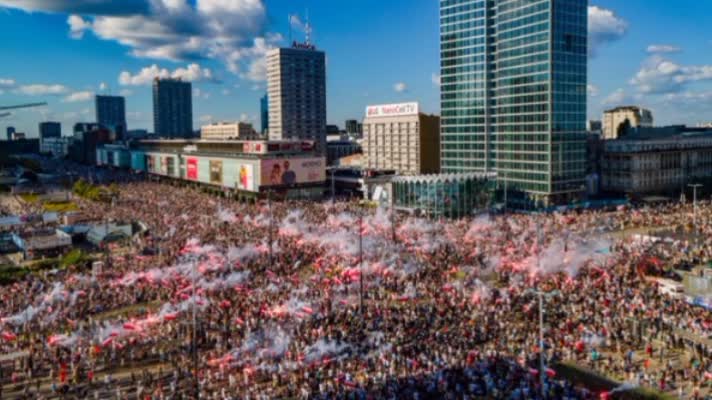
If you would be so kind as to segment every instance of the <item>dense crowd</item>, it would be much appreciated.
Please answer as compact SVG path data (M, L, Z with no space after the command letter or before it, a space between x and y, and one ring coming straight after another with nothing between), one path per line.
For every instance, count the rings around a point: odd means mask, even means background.
M0 288L0 356L2 392L28 398L71 396L78 398L325 399L592 399L613 396L567 382L553 368L561 362L573 362L629 383L677 393L682 398L703 399L712 379L712 312L689 304L685 297L664 295L649 276L662 274L667 267L707 263L712 255L712 204L701 203L695 227L691 204L559 214L482 216L454 221L391 216L387 210L360 207L357 203L262 202L245 205L189 188L149 182L121 183L119 196L110 204L78 200L83 214L92 221L141 221L149 230L122 244L105 246L102 270L31 275L17 284ZM653 241L614 232L652 227L665 228L681 239ZM677 363L669 360L670 353L684 354ZM539 312L545 321L540 344Z

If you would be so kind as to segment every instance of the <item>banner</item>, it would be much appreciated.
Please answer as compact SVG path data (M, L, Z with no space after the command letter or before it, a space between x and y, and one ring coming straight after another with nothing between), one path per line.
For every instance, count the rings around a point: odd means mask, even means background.
M238 181L236 187L241 190L251 191L255 191L254 178L254 169L252 165L246 164L240 165L238 176Z
M223 165L222 161L210 160L209 164L210 174L210 183L220 185L222 185L222 175L223 177L222 171Z
M261 161L261 186L289 186L297 184L308 183L322 182L326 180L325 167L325 159L322 157L316 158L269 159Z
M187 161L186 174L186 178L190 180L198 180L198 159L194 158L188 158Z

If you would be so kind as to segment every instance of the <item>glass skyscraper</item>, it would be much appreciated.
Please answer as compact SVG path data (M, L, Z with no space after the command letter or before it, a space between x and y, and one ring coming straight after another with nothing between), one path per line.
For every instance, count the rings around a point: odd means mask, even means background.
M585 175L586 88L587 80L587 0L440 0L441 62L441 168L443 173L480 171L497 172L500 186L523 194L520 200L529 202L562 203L576 197L583 187Z

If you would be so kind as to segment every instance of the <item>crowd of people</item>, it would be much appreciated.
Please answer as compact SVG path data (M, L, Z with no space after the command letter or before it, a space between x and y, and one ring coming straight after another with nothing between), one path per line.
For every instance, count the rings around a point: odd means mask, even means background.
M712 313L680 296L667 296L651 278L672 266L705 264L712 257L712 203L701 203L695 226L692 204L558 214L510 214L451 220L431 220L391 214L385 209L364 207L355 202L315 203L289 201L242 204L202 192L198 188L143 181L120 183L118 196L111 204L77 199L86 219L100 221L140 221L148 230L123 243L104 245L102 269L70 269L50 274L35 274L0 290L0 397L24 398L199 399L587 399L610 398L631 387L645 386L690 399L708 399L712 382ZM628 383L623 387L605 391L565 379L557 366L573 363ZM636 229L639 233L652 226L692 238L656 241L618 233Z

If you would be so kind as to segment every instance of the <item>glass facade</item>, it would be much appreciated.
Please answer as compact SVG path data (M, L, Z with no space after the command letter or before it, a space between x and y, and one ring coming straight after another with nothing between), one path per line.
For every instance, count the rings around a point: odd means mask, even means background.
M406 177L397 177L392 181L393 189L393 199L396 208L417 212L433 217L459 218L473 215L492 206L494 201L496 185L493 174L471 173L467 174L429 175Z
M440 0L441 16L441 168L444 173L476 171L497 172L500 183L506 182L508 189L527 192L535 198L559 202L580 191L584 182L586 154L585 150L587 59L587 0Z

